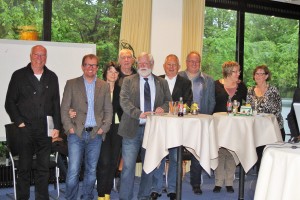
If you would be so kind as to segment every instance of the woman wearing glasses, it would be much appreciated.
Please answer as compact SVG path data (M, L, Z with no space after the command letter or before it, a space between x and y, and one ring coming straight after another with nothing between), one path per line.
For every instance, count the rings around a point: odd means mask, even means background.
M258 113L270 113L275 115L279 124L281 131L283 142L285 138L284 124L283 119L281 113L282 107L282 103L279 91L276 87L271 85L267 82L271 80L271 73L266 65L262 65L256 67L253 72L253 79L256 83L256 85L248 88L247 100ZM257 172L259 171L260 163L264 146L262 146L257 148L258 161L256 162Z
M227 112L227 107L226 105L229 98L233 101L235 100L241 104L242 102L246 100L247 91L247 87L243 82L239 80L240 72L240 66L237 62L233 61L228 61L223 63L222 70L223 78L215 81L215 96L216 104L214 109L214 113L217 112ZM218 166L215 171L215 186L213 190L214 193L219 193L224 182L226 187L227 192L232 193L234 192L233 185L234 175L236 168L236 163L231 153L228 149L224 148L220 148L219 151L218 162Z

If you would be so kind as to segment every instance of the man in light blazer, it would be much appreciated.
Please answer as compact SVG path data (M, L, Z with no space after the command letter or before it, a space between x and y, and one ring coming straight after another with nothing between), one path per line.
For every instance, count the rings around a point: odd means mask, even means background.
M187 70L179 72L179 75L189 79L192 83L193 101L197 103L199 107L200 113L205 114L212 114L216 103L215 98L215 83L213 78L206 74L201 71L201 57L198 51L192 51L187 55L186 62ZM191 161L190 182L194 193L199 195L202 194L201 186L201 178L202 168L198 160L192 155Z
M61 107L61 116L63 125L68 135L68 147L69 159L66 183L66 199L69 200L77 199L79 187L79 175L83 159L84 159L85 173L83 183L82 199L93 199L93 190L96 179L96 168L100 152L102 142L105 138L105 134L109 129L111 124L113 111L111 101L109 85L104 81L97 78L98 63L99 61L97 56L93 54L83 56L82 63L83 76L67 81L64 91ZM70 119L69 112L71 109L76 112L76 116Z
M180 97L183 97L183 102L190 106L193 100L193 96L191 86L191 81L186 78L179 76L178 72L180 68L179 60L177 56L173 54L169 54L166 58L163 66L166 74L159 76L167 80L170 92L172 95L172 101L179 101ZM178 148L170 148L169 151L169 162L168 173L167 196L172 200L176 200L176 192L177 166L178 168L177 159L177 154ZM163 185L163 174L165 166L165 157L161 163L159 168L155 170L153 177L152 185L151 190L151 200L154 200L161 196Z
M147 115L153 111L158 114L161 114L168 111L168 103L171 99L171 95L168 86L167 82L163 79L152 74L152 71L154 63L152 55L148 53L141 53L138 57L137 63L138 69L138 73L124 78L120 94L120 103L123 110L123 114L120 122L118 134L123 137L122 146L122 157L124 161L121 177L121 182L119 196L120 200L133 200L133 192L135 172L135 165L138 154L141 149L141 154L142 162L144 159L145 151L142 147L145 126ZM149 199L151 183L149 185L147 174L143 171L138 195L138 199ZM151 106L150 110L147 110L147 98L143 98L148 96L146 86L149 83L151 98Z

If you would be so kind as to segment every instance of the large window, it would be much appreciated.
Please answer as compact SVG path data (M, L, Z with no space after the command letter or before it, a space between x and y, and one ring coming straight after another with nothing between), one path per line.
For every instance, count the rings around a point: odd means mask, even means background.
M119 49L119 41L122 6L122 0L116 0L87 1L79 0L73 0L71 4L70 1L53 1L53 6L52 13L53 11L52 24L52 37L51 41L62 42L95 43L97 48L97 55L100 56L100 66L102 66L109 61L116 61Z
M253 85L254 83L252 76L253 69L257 66L264 64L268 66L272 74L272 79L270 82L278 88L281 94L282 98L292 98L293 93L297 85L297 75L298 65L297 61L298 57L298 37L299 25L298 20L285 19L276 17L253 14L246 13L245 20L245 46L244 53L245 51L244 60L244 80L247 85Z
M29 36L31 33L38 33L38 38L41 38L43 19L43 0L27 1L2 0L1 0L0 3L0 39L19 39L22 32L27 32Z
M122 4L122 0L105 0L97 1L98 0L89 1L83 0L63 1L52 0L52 18L51 41L60 42L85 43L92 43L96 44L97 50L97 55L101 57L100 66L102 66L109 61L116 61L119 48L119 41L121 18ZM5 39L19 39L23 27L29 32L34 31L38 32L38 40L42 40L43 12L43 4L44 0L25 1L1 0L0 3L0 38Z
M222 76L222 67L223 62L231 60L235 60L236 48L236 11L214 8L206 7L205 13L204 36L203 44L202 66L202 70L206 73L210 75L215 79L220 79Z

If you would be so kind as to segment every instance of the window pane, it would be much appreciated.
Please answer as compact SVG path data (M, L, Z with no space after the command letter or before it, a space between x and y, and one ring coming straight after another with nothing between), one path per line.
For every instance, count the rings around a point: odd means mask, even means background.
M61 42L90 43L95 43L97 47L97 55L101 57L100 62L100 66L101 66L111 60L116 61L119 48L119 41L122 6L122 1L110 0L95 1L75 0L70 3L70 1L53 1L52 36L52 41Z
M235 60L236 44L236 11L221 9L216 8L206 7L205 14L204 38L203 42L203 46L202 71L209 74L216 80L222 78L222 71L221 67L224 62L231 60Z
M38 39L41 39L42 30L43 16L43 0L23 1L5 0L1 0L0 7L0 39L20 39L21 34L25 40L30 38L38 33Z
M246 14L245 19L246 20L245 27L245 41L244 72L245 76L244 80L248 86L254 85L254 82L252 78L252 73L254 68L259 65L267 65L272 73L272 79L270 83L276 86L280 90L282 98L291 98L297 85L297 74L298 68L297 64L298 54L298 35L299 25L297 20L286 19L275 17L252 14Z

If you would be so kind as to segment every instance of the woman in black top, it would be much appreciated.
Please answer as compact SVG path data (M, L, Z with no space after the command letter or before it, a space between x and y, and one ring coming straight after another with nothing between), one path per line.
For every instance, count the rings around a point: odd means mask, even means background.
M231 98L232 103L235 99L242 104L243 99L245 102L247 93L247 88L244 83L239 80L240 71L240 67L238 63L233 61L228 61L223 64L222 67L223 78L215 81L215 95L216 103L215 107L214 112L226 112L227 108L226 106L228 98ZM218 160L219 164L215 171L215 186L213 192L217 193L220 192L222 186L225 180L227 192L234 193L233 186L234 175L236 167L235 161L231 153L225 148L221 147L219 150L219 155Z

